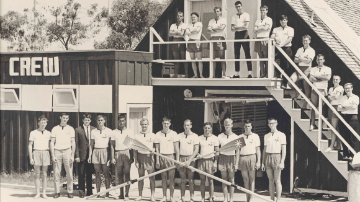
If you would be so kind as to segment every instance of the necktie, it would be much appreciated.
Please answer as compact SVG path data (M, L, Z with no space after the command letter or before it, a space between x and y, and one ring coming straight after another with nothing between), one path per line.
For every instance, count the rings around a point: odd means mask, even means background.
M87 128L87 135L89 143L90 145L90 139L89 126Z

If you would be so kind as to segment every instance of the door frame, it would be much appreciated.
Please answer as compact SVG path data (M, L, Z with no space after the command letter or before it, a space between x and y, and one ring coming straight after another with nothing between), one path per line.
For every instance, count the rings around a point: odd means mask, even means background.
M131 109L145 109L146 117L148 118L149 122L149 131L153 132L153 120L153 104L127 104L126 108L126 112L127 120L130 120L130 115Z

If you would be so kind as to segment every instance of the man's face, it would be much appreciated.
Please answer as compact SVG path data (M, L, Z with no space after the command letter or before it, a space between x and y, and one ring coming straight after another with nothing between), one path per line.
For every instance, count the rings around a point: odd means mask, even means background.
M282 27L283 27L287 26L288 20L286 19L282 19L284 20L280 20L280 23Z
M146 132L148 128L148 124L149 125L148 121L142 121L140 124L143 132Z
M260 11L262 16L266 16L268 12L268 9L264 8L261 8Z
M162 122L163 128L164 130L168 130L171 124L170 121L164 121Z
M242 5L240 4L239 4L235 5L235 6L238 13L242 12Z
M209 125L205 125L204 128L204 134L211 134L212 132L212 127Z
M333 84L339 84L341 80L339 76L334 76L333 79Z
M346 85L346 87L344 87L346 93L350 93L354 90L353 89L352 85Z
M38 126L41 127L45 128L47 125L47 120L46 119L42 119L38 122Z
M244 126L245 132L251 132L252 126L252 124L250 123L246 123Z
M192 15L191 16L192 23L196 23L197 22L197 18L199 18L194 14Z
M268 125L272 132L273 131L276 129L277 125L278 124L276 120L269 120L268 123Z
M83 123L85 126L89 126L91 122L91 119L89 118L85 118L83 119Z
M317 56L317 62L318 66L321 66L319 67L323 66L323 65L325 61L324 57L323 56L319 56L318 58Z
M179 22L183 21L184 17L183 18L183 13L178 13L177 16L177 21Z
M229 132L230 130L231 132L231 130L233 126L234 125L230 122L225 122L224 124L225 130Z
M190 121L186 121L184 124L184 130L186 131L190 131L192 127L192 125Z
M63 115L60 117L61 123L62 124L67 124L68 120L69 120L69 116L67 115Z
M310 39L306 37L307 38L303 38L302 41L302 42L304 46L308 46L310 43Z
M104 118L103 117L99 117L97 120L97 122L98 126L102 126L100 127L104 126L105 122Z
M215 11L214 11L216 15L216 17L220 17L222 15L222 11L219 10L221 9L215 9Z
M120 128L124 128L126 125L126 119L124 118L120 118L119 120L119 124L118 122Z

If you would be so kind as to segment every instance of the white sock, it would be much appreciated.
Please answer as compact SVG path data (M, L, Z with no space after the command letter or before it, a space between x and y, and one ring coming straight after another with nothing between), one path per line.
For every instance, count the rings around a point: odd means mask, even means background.
M251 75L252 75L252 71L248 71L248 74Z

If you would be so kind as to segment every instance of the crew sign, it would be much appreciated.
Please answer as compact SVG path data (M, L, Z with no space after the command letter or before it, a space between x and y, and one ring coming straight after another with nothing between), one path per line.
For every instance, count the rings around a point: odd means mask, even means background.
M11 57L9 61L9 75L12 76L58 76L59 74L59 58L57 57L52 58L42 57ZM20 62L19 67L19 71L15 71L15 64L16 62Z

